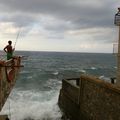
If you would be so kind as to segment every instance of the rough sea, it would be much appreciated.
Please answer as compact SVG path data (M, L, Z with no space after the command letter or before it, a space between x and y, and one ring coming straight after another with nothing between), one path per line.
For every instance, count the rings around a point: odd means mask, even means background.
M18 52L14 53L17 55L21 55L23 56L22 63L24 66L21 70L15 85L10 95L5 104L1 113L2 114L8 114L10 119L11 120L61 120L62 115L59 108L57 104L58 102L58 98L63 78L73 78L80 77L81 74L88 74L97 76L102 79L108 82L110 82L110 78L116 76L116 61L117 57L112 54L94 53L86 53L54 52L29 52L23 51L22 52Z

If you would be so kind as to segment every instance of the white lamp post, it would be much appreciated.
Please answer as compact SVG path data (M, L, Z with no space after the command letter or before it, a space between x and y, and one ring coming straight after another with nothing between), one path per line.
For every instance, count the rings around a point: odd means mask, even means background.
M117 62L117 79L116 84L120 86L120 8L118 8L118 11L115 15L115 20L114 21L115 25L119 26L119 32L118 45L118 49Z

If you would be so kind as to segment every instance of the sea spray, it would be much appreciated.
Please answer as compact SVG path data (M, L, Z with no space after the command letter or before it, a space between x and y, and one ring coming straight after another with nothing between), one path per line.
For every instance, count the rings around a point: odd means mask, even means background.
M41 93L43 92L27 91L21 91L14 89L8 100L5 105L3 111L4 111L3 114L11 114L11 119L14 120L22 120L26 119L41 120L60 120L61 118L61 113L59 108L57 104L58 96L58 91L56 94L55 91L48 91ZM8 111L8 109L9 103L10 105L10 111ZM10 100L10 103L9 102Z

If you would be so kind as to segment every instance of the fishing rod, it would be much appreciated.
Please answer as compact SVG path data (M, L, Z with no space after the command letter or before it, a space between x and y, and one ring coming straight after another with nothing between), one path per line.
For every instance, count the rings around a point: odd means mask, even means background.
M14 46L15 49L16 45L16 44L18 40L20 33L21 28L20 28L16 37L15 43Z

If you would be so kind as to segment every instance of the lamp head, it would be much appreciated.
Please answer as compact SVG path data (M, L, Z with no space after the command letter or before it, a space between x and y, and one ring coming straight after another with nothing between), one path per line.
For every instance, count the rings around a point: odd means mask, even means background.
M119 13L120 11L120 6L118 9Z

